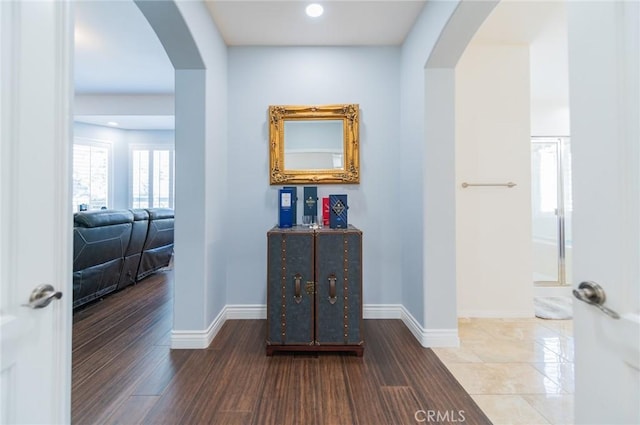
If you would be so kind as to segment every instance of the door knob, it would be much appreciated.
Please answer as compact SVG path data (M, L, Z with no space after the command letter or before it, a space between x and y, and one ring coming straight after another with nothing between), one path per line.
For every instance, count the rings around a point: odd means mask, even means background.
M620 318L619 314L603 305L606 300L605 290L597 283L590 281L585 281L580 283L578 289L573 289L573 294L577 299L586 303L597 307L606 314L615 319L619 319Z
M60 299L63 294L59 291L55 291L54 287L48 284L44 284L36 287L32 292L30 296L28 304L23 304L23 306L32 308L33 309L40 309L48 306L53 299Z

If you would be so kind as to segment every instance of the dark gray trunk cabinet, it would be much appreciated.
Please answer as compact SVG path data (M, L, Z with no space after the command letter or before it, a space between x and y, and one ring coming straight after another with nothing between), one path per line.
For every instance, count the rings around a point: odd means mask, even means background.
M364 344L362 329L362 232L351 225L346 229L311 229L301 226L286 229L274 228L267 233L268 247L267 293L267 356L276 351L352 351L362 357Z

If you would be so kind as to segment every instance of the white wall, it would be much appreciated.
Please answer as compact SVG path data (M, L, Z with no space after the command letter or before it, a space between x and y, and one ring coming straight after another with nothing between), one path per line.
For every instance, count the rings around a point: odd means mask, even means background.
M437 287L455 288L455 278L453 274L436 267L425 269L425 250L436 247L443 241L451 240L452 232L447 235L447 228L442 228L442 240L437 237L425 241L425 213L428 208L442 208L449 211L455 209L452 203L445 205L437 203L437 195L425 193L425 180L427 175L437 178L438 169L425 169L427 144L436 151L435 160L439 148L447 149L447 146L439 146L437 140L427 140L425 132L425 65L442 31L457 7L457 2L427 2L402 47L401 68L401 104L400 135L401 145L399 174L400 182L398 189L401 199L407 200L399 230L402 237L402 304L418 323L421 328L449 329L457 327L455 308L455 291L448 296L431 298L433 309L428 312L426 293ZM441 319L426 323L427 313ZM440 223L432 222L434 228L438 228Z
M268 104L357 103L361 104L362 184L355 186L319 186L320 195L340 192L350 194L350 221L365 231L365 303L402 303L414 320L417 332L456 330L455 241L454 139L447 133L443 139L425 126L425 114L436 107L430 96L439 87L427 85L426 64L437 52L432 74L441 65L448 89L453 89L453 69L462 49L495 3L489 2L428 2L404 44L399 48L229 48L228 53L212 23L199 14L202 5L186 2L177 4L207 64L206 79L207 91L199 111L206 114L205 145L194 139L183 163L195 165L178 176L199 200L184 205L191 208L195 219L205 227L203 245L198 234L185 248L184 257L192 253L199 258L176 299L174 337L184 330L197 330L209 326L224 304L263 304L265 300L264 276L266 269L265 233L276 221L276 187L268 186L267 109ZM439 115L453 127L453 98ZM183 78L176 76L176 91L179 85L188 83L188 71L182 71ZM196 69L193 80L200 78Z
M402 142L399 136L399 47L230 47L229 52L229 124L228 161L229 167L227 209L228 213L227 264L227 291L229 304L266 304L266 232L277 223L277 191L281 186L269 186L268 106L282 104L319 104L358 103L360 107L361 184L357 185L318 185L319 197L340 193L348 194L349 222L363 231L363 287L365 304L396 304L401 302L400 246L402 242L398 227L412 206L410 201L401 197L402 190L399 185L399 147ZM301 199L303 186L299 186L298 192Z
M176 67L176 283L174 307L174 326L172 346L176 346L181 330L203 332L210 328L227 302L226 289L226 241L227 216L232 213L225 202L227 198L227 49L204 4L200 2L176 2L192 38L199 55L205 69L191 57L180 58L190 50L179 44L173 44L174 49L169 56ZM170 44L175 42L175 32L170 25L161 39ZM196 332L196 340L202 334Z
M496 4L492 1L474 2L453 2L427 2L402 48L402 70L401 123L402 130L401 183L403 196L410 197L418 208L411 213L403 224L403 304L417 322L412 330L424 346L446 346L457 345L455 210L455 152L454 69L467 43Z
M227 174L226 155L227 133L227 49L203 2L176 2L170 1L154 2L135 0L137 4L155 31L175 69L175 110L176 190L174 323L172 337L172 348L206 348L216 331L215 322L226 303L226 290L225 219L229 209L225 203Z
M570 135L569 113L569 106L557 101L540 99L532 99L531 108L531 130L533 136L566 136Z
M96 115L111 115L118 116L122 115L157 116L172 116L175 112L174 106L175 98L172 94L147 94L125 95L101 94L77 94L74 98L74 114L82 116L87 115L91 116Z
M130 208L131 193L130 182L131 174L129 153L131 145L161 145L174 147L174 132L170 130L127 130L76 122L73 127L74 137L82 138L110 143L112 147L112 177L111 181L113 201L110 207L116 209L123 209Z
M529 51L528 45L484 45L471 43L456 67L456 219L458 308L460 316L483 317L529 317L533 315L533 287L531 279L532 261L531 236L531 213ZM460 187L462 182L477 183L504 183L511 181L518 185L511 189L503 187L472 187L464 189Z
M569 103L568 47L565 2L555 2L554 7L554 13L548 18L548 22L537 37L530 42L531 133L535 136L570 136Z

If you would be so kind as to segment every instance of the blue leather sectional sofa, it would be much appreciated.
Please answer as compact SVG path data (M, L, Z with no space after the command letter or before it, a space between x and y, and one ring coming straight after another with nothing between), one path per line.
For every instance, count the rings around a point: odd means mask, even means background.
M154 208L148 209L87 211L74 213L73 305L75 309L109 293L122 289L139 281L162 268L168 266L173 253L174 229L174 213L173 209Z

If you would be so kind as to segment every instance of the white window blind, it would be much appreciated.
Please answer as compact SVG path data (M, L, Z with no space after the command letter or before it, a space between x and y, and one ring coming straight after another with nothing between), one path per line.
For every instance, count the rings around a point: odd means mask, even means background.
M74 211L78 211L81 205L89 209L99 209L103 207L109 207L110 154L110 145L105 143L83 143L74 143L73 152L73 207Z
M132 191L133 197L132 208L142 208L149 207L149 191L150 187L149 176L149 163L149 151L143 150L134 150L132 153L132 158L133 168L132 172L133 180Z
M132 172L132 208L145 208L158 207L173 208L174 204L174 152L172 149L160 148L132 148L131 154Z

